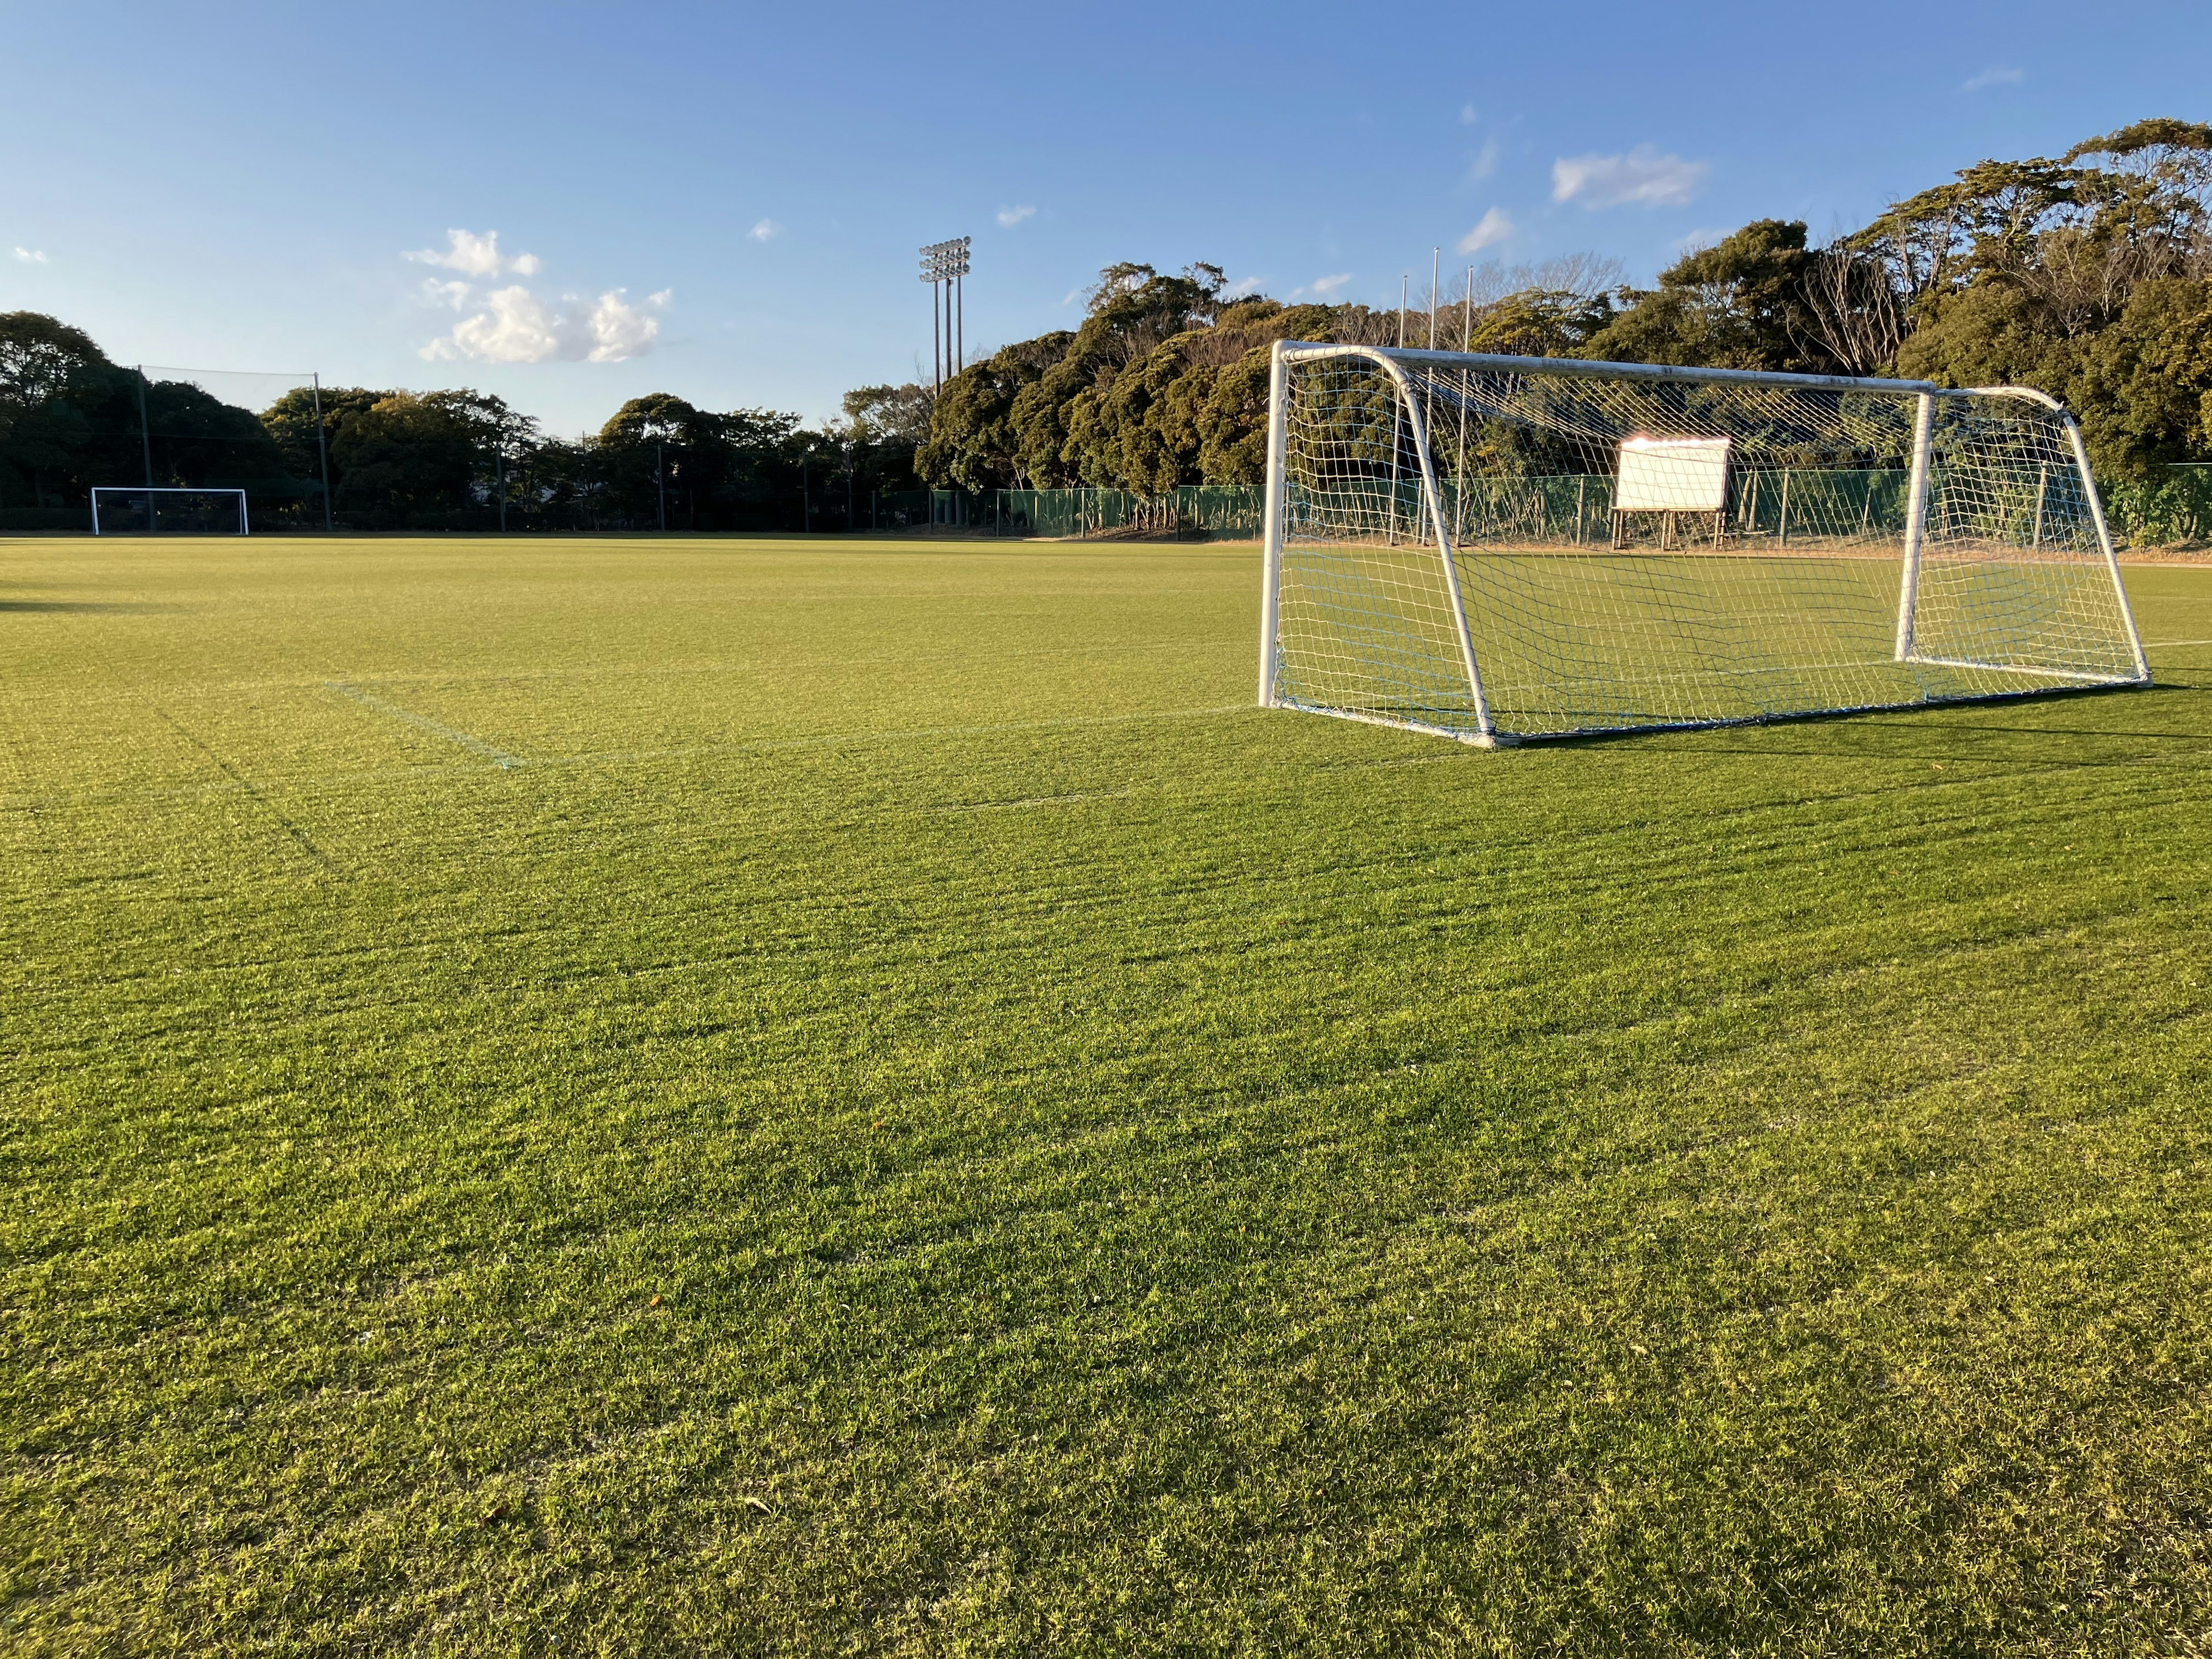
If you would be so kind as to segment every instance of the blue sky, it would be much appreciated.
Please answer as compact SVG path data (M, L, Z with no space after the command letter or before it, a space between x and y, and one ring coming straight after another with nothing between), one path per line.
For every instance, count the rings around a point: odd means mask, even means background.
M1074 323L1077 290L1109 261L1213 262L1265 290L1395 302L1401 271L1494 258L1515 262L1586 250L1620 258L1645 283L1681 246L1762 216L1805 218L1820 234L1984 157L2046 153L2147 114L2211 118L2212 9L2176 4L1495 5L0 5L9 91L0 105L0 308L48 310L86 328L121 362L321 373L326 382L490 389L562 432L594 427L629 396L665 389L709 407L774 406L825 416L848 386L927 372L928 293L915 278L917 245L964 232L976 238L966 314L971 349Z

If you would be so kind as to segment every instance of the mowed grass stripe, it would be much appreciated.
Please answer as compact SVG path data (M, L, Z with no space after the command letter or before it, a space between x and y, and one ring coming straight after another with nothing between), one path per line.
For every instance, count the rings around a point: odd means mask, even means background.
M15 809L0 815L0 1009L10 1036L4 1232L9 1632L27 1652L146 1648L882 1651L2157 1651L2207 1606L2209 1030L2203 692L2178 672L2156 690L1492 753L1237 704L1247 696L1256 558L1202 550L381 542L353 545L10 544L0 555L9 592L109 608L8 617ZM176 785L33 798L56 780L108 777L135 728L52 714L112 680L162 690L333 861L303 861L249 803ZM344 708L323 680L435 688L428 716L467 733L586 735L635 755L500 770ZM711 672L608 701L603 665L704 661L746 633L853 665L796 672L780 702ZM2130 573L2151 637L2212 626L2212 573Z

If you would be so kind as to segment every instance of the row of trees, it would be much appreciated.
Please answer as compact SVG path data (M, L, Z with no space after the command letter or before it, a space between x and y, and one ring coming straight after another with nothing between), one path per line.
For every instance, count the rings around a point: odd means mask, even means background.
M324 388L289 392L261 410L112 364L83 332L36 313L0 316L0 509L82 507L90 484L137 482L247 487L259 520L323 520L353 527L836 528L867 523L862 503L921 483L970 489L1092 485L1158 494L1181 484L1256 484L1263 471L1268 347L1279 338L1390 343L1409 324L1398 312L1229 295L1220 268L1200 263L1174 275L1129 262L1103 270L1079 326L1008 345L955 374L939 397L915 385L866 386L846 396L843 418L810 430L794 416L757 408L713 412L664 392L629 401L594 435L562 439L484 392ZM2063 398L2080 416L2100 475L2149 479L2172 462L2212 458L2212 126L2157 118L2086 141L2057 159L1984 162L1891 207L1865 228L1814 246L1802 222L1762 219L1668 267L1649 290L1624 284L1619 264L1586 256L1510 271L1491 267L1443 305L1443 343L1491 352L2036 386ZM1426 296L1411 338L1426 342Z
M1504 354L1925 379L1948 385L2027 384L2059 396L2078 413L2100 476L2145 477L2176 461L2212 459L2212 127L2155 118L2082 143L2058 159L1984 162L1892 207L1866 228L1815 247L1803 222L1761 219L1668 268L1650 290L1620 284L1617 268L1588 257L1521 270L1478 272L1474 291L1446 299L1443 343ZM932 483L973 488L1107 485L1156 493L1182 483L1257 483L1263 471L1267 347L1277 338L1389 343L1408 323L1398 313L1226 296L1219 268L1199 264L1171 276L1139 264L1105 270L1081 325L1008 346L948 381L917 465ZM1426 302L1409 337L1426 343Z
M931 395L921 386L871 386L847 394L844 419L814 431L794 415L757 408L714 413L664 392L628 401L595 434L562 439L494 395L468 390L423 392L350 387L294 388L259 410L238 406L189 381L150 379L112 362L84 331L37 313L0 314L0 510L82 509L94 484L245 488L258 523L324 524L323 479L329 478L329 520L346 528L564 528L840 529L868 522L871 496L917 487L913 460L930 423Z

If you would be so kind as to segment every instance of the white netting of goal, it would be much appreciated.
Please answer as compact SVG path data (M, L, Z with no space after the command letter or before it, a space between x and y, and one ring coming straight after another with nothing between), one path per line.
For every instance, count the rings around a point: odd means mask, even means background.
M1261 702L1431 731L1474 742L1736 722L2148 682L2148 673L2072 418L2044 394L2014 388L1959 392L1923 385L1284 343L1277 348L1270 438L1267 582Z

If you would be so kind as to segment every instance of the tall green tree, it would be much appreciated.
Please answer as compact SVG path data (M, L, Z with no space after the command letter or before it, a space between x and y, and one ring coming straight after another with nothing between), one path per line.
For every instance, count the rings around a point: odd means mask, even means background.
M1610 361L1779 371L1820 371L1832 366L1803 343L1807 283L1815 259L1807 248L1807 226L1801 222L1765 219L1753 222L1712 246L1690 253L1661 272L1656 289L1621 291L1620 315L1604 318L1585 313L1596 326L1574 348L1577 354Z
M115 448L112 431L103 430L117 419L128 392L126 374L114 367L88 335L46 314L21 311L0 314L0 506L77 505L89 483L119 481L98 477L100 464Z

